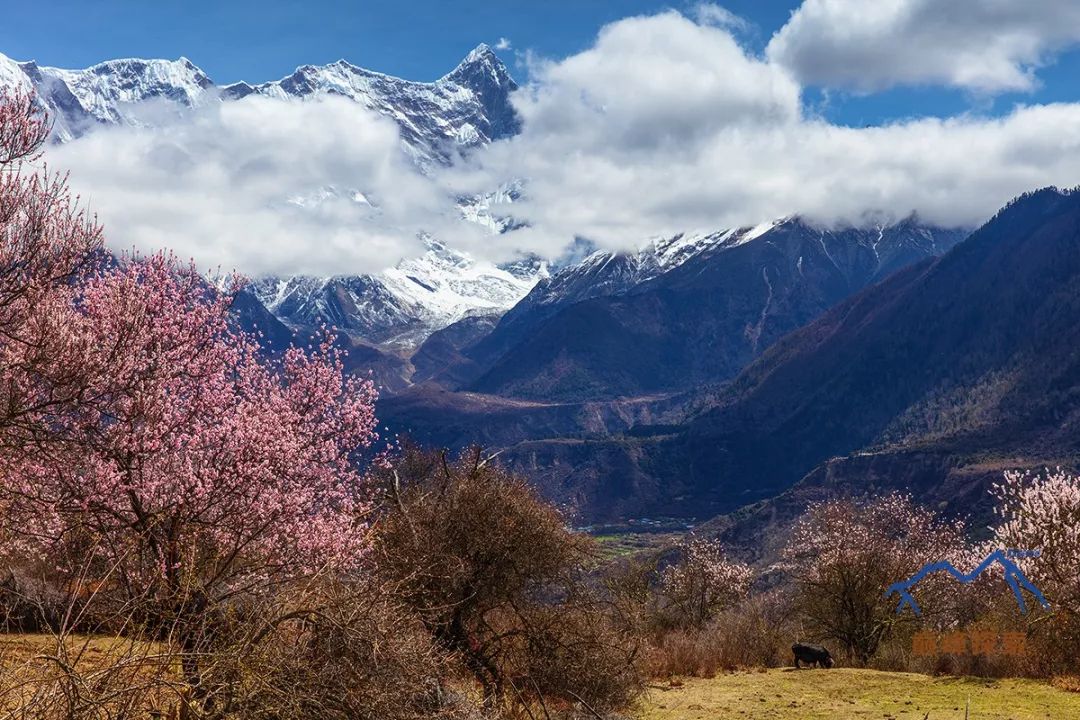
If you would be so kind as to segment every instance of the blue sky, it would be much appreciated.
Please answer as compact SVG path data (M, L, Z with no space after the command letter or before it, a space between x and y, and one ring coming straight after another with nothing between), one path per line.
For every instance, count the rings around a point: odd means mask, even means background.
M111 57L187 56L219 82L276 79L304 63L320 64L343 58L362 66L411 79L432 80L444 73L480 41L494 45L502 37L508 37L519 50L529 48L550 56L564 56L590 45L601 25L631 15L688 7L690 3L647 0L503 0L410 0L406 2L323 0L281 0L261 3L256 0L204 0L148 2L141 0L46 0L36 3L19 3L4 9L5 22L0 29L1 52L20 59L34 58L45 64L80 67ZM737 1L726 6L771 28L779 27L796 3Z
M259 2L253 0L158 2L139 0L48 0L32 3L9 3L0 30L0 53L62 67L82 67L114 57L188 57L218 82L275 80L304 63L322 64L343 58L362 66L411 79L432 80L446 72L477 43L509 39L513 47L500 53L521 80L527 75L519 54L527 50L548 58L561 58L589 47L603 25L631 15L656 13L670 7L691 14L694 3L647 0L502 0L410 0L406 2L350 2L326 0ZM1080 95L1075 78L1080 76L1080 53L1069 51L1054 56L1038 73L1038 87L1032 92L1008 92L989 97L947 87L903 86L869 94L805 87L806 105L833 122L858 127L919 116L949 116L967 112L999 116L1019 104L1073 101ZM752 51L760 52L799 4L794 0L731 0L722 5L751 24L739 36Z

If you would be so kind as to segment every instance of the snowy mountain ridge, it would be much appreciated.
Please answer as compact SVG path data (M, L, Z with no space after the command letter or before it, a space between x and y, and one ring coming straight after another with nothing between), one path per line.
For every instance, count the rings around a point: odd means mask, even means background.
M0 53L0 87L33 90L54 121L54 140L65 143L103 126L152 126L169 114L210 102L232 102L254 94L289 101L337 94L393 120L399 128L403 150L422 172L449 163L461 152L516 133L520 126L508 97L517 87L507 68L488 45L478 45L451 72L432 82L411 81L364 69L342 60L322 66L305 65L280 80L255 84L241 82L220 86L188 59L120 59L103 62L79 71L14 61ZM371 341L414 344L431 332L473 314L501 314L523 297L547 272L546 265L528 258L505 267L481 262L429 238L427 252L374 276L262 277L250 289L284 323L294 327L330 323ZM512 227L513 220L495 215L492 207L518 198L521 186L511 185L487 195L458 201L462 218L499 235ZM370 204L363 191L363 178L353 188L322 187L284 200L300 207L316 206L326 199L346 195L355 202Z
M897 222L871 224L866 227L830 228L820 227L797 215L777 219L756 225L711 232L686 233L650 240L633 252L594 251L577 262L563 264L547 278L541 279L513 312L517 313L529 307L552 306L629 292L680 267L693 259L759 242L770 243L783 242L779 239L792 233L818 246L825 258L845 277L853 272L851 253L855 248L863 248L873 265L858 270L874 276L883 276L915 257L934 255L955 244L967 231L963 229L949 229L923 225L915 215ZM793 259L801 269L802 256Z
M150 124L146 106L151 102L161 102L157 111L195 106L216 95L214 84L207 75L187 59L167 60L120 59L103 62L82 70L71 70L38 65L35 61L17 62L0 53L0 86L34 91L54 122L54 139L64 143L101 126L116 125L139 126Z
M162 102L165 107L184 108L215 100L232 101L254 94L285 99L303 99L328 95L344 96L393 120L400 129L404 150L422 168L449 163L457 152L515 134L520 126L508 98L517 86L505 65L486 44L472 50L453 71L433 82L409 81L361 68L342 60L323 66L305 65L280 80L255 84L240 82L220 86L188 59L116 59L78 70L42 66L33 61L18 62L0 53L0 87L33 89L54 120L56 140L65 142L103 125L149 125L144 105L151 101Z
M222 86L222 99L239 99L254 94L283 99L338 95L348 98L395 121L399 127L406 152L423 168L451 162L455 152L515 134L518 129L518 121L508 101L509 94L518 87L505 66L487 45L479 45L450 73L431 83L409 81L361 68L343 60L323 66L305 65L281 80L252 85L242 82Z

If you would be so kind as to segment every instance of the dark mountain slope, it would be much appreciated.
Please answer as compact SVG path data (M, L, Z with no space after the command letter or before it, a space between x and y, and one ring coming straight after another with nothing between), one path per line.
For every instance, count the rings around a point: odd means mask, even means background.
M695 498L717 509L730 509L748 488L761 498L777 494L827 459L867 449L880 453L932 449L951 458L982 455L1069 456L1080 447L1080 195L1044 189L1017 200L960 246L940 259L912 267L835 308L818 321L778 342L734 382L720 406L700 416L664 450L673 472L693 479Z
M714 389L705 409L688 420L670 406L639 415L621 431L613 425L606 434L498 436L506 461L532 474L549 495L573 504L589 519L665 514L703 518L780 495L779 499L746 511L732 533L752 533L822 494L904 488L931 502L979 517L986 487L1004 468L1073 463L1080 454L1080 194L1043 190L1020 198L947 255L911 266L841 303L815 321L777 341L723 389ZM459 437L489 421L476 415L475 426L458 426ZM427 423L432 439L438 442L438 425Z
M880 269L952 247L960 233L928 229L912 222L878 230L829 233L793 219L734 246L720 242L660 274L639 257L597 256L542 283L478 342L461 347L474 328L450 328L413 357L417 380L433 378L444 387L455 382L489 392L449 393L426 387L380 402L379 416L388 427L430 444L452 447L479 441L502 453L503 460L528 473L552 498L572 505L589 518L665 513L700 517L766 496L753 478L717 480L714 458L695 463L698 442L685 429L686 420L720 401L729 406L733 397L722 385L758 352L789 329L819 317L834 299L846 297L877 278ZM478 382L465 379L480 366L484 348L509 347ZM702 495L712 495L715 484L720 499L698 507ZM603 298L592 294L598 287L611 294Z
M437 377L455 384L470 373L472 361L462 354L463 349L489 334L498 322L498 317L491 315L477 315L467 317L431 334L412 355L411 360L415 369L411 381L418 383Z
M281 352L288 348L294 339L293 331L285 325L275 316L252 294L248 290L243 290L236 295L231 308L231 312L237 323L239 328L246 332L259 336L264 346L275 352Z

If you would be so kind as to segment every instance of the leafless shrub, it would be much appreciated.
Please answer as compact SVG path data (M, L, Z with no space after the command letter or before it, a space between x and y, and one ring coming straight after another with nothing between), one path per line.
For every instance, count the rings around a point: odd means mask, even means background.
M217 717L274 720L299 717L332 720L403 720L465 717L469 709L443 686L448 672L447 659L415 616L401 606L389 589L368 581L319 580L267 604L248 608L225 643L211 655L205 679L216 697L210 706L218 709Z
M388 477L388 510L378 523L376 564L400 589L403 600L416 612L441 647L454 655L481 686L488 708L536 704L549 713L547 702L581 704L601 710L625 704L638 689L637 644L629 624L593 584L587 573L592 546L588 539L568 530L556 509L541 500L525 480L506 471L474 449L456 459L408 448Z
M654 644L649 655L649 673L655 677L690 676L710 677L719 672L744 668L780 666L789 662L790 638L793 632L790 600L782 592L770 591L750 598L738 605L725 610L704 626L679 628L662 632L655 636Z
M53 719L170 717L206 720L311 718L331 720L402 720L476 717L468 696L448 690L444 682L450 674L446 658L417 618L397 601L391 589L368 581L341 580L323 575L296 585L280 585L276 593L232 603L192 646L180 638L191 638L191 627L148 636L136 603L128 607L126 616L107 615L107 624L94 626L86 620L99 614L92 596L88 602L73 594L59 629L52 635L26 636L23 647L0 659L0 717ZM194 685L186 674L188 654L199 652L199 682ZM67 628L82 627L86 634L72 634Z

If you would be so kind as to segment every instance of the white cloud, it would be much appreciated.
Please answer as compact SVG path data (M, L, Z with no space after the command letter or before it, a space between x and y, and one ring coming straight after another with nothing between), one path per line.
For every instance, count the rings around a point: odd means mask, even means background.
M1001 119L967 115L949 119L920 119L867 128L838 127L804 110L800 87L785 65L749 52L717 20L670 13L629 18L603 28L592 48L558 61L531 60L530 82L513 97L524 126L522 134L476 151L453 167L423 177L403 156L395 124L340 97L302 103L256 98L207 106L157 130L104 130L50 151L52 164L72 170L72 182L102 215L113 247L170 247L208 267L237 268L246 273L354 273L378 270L418 251L416 232L428 230L450 245L487 259L502 260L521 250L555 258L580 235L608 248L629 248L652 236L753 224L797 212L825 222L858 222L869 214L902 217L915 210L928 221L946 225L977 225L1013 196L1043 185L1073 186L1080 182L1080 104L1020 106ZM458 218L451 199L459 194L486 193L516 179L524 180L526 198L491 210L527 222L529 227L495 239Z
M694 16L699 23L705 25L712 25L741 32L747 31L752 27L749 21L718 4L710 2L700 2L694 8Z
M1073 0L805 0L773 38L766 51L770 59L788 68L803 84L871 92L897 85L940 84L988 94L1006 91L1028 91L1037 86L1035 71L1062 49L1080 41L1080 4Z
M209 103L157 128L105 128L49 151L49 163L71 170L71 185L86 198L105 223L109 245L118 250L134 248L147 252L166 247L193 258L204 268L238 269L246 273L355 273L378 270L418 251L417 231L438 229L453 213L451 201L404 157L396 124L343 98L328 97L304 102L291 102L252 96L236 102Z
M782 69L748 57L727 31L707 25L699 25L672 11L658 16L631 18L603 27L593 48L559 62L535 62L531 74L535 81L516 95L514 103L529 131L530 139L565 137L598 145L678 152L693 141L725 127L770 125L795 120L799 114L799 88Z
M504 37L500 37L496 44L495 43L494 49L501 51L508 50L512 48L512 43L508 38Z
M947 225L971 225L983 221L1014 195L1047 184L1070 186L1080 183L1080 104L1020 107L1000 120L966 116L946 120L922 119L868 128L845 128L802 113L798 86L781 66L747 54L725 29L697 23L674 13L625 19L603 29L594 47L564 60L534 66L533 82L515 98L525 126L522 135L490 146L449 177L463 189L487 188L513 177L525 178L527 199L512 206L513 213L531 225L510 239L520 247L554 256L580 235L608 248L628 248L648 237L688 230L714 230L799 213L827 222L859 222L869 213L902 217L916 209L926 220Z

